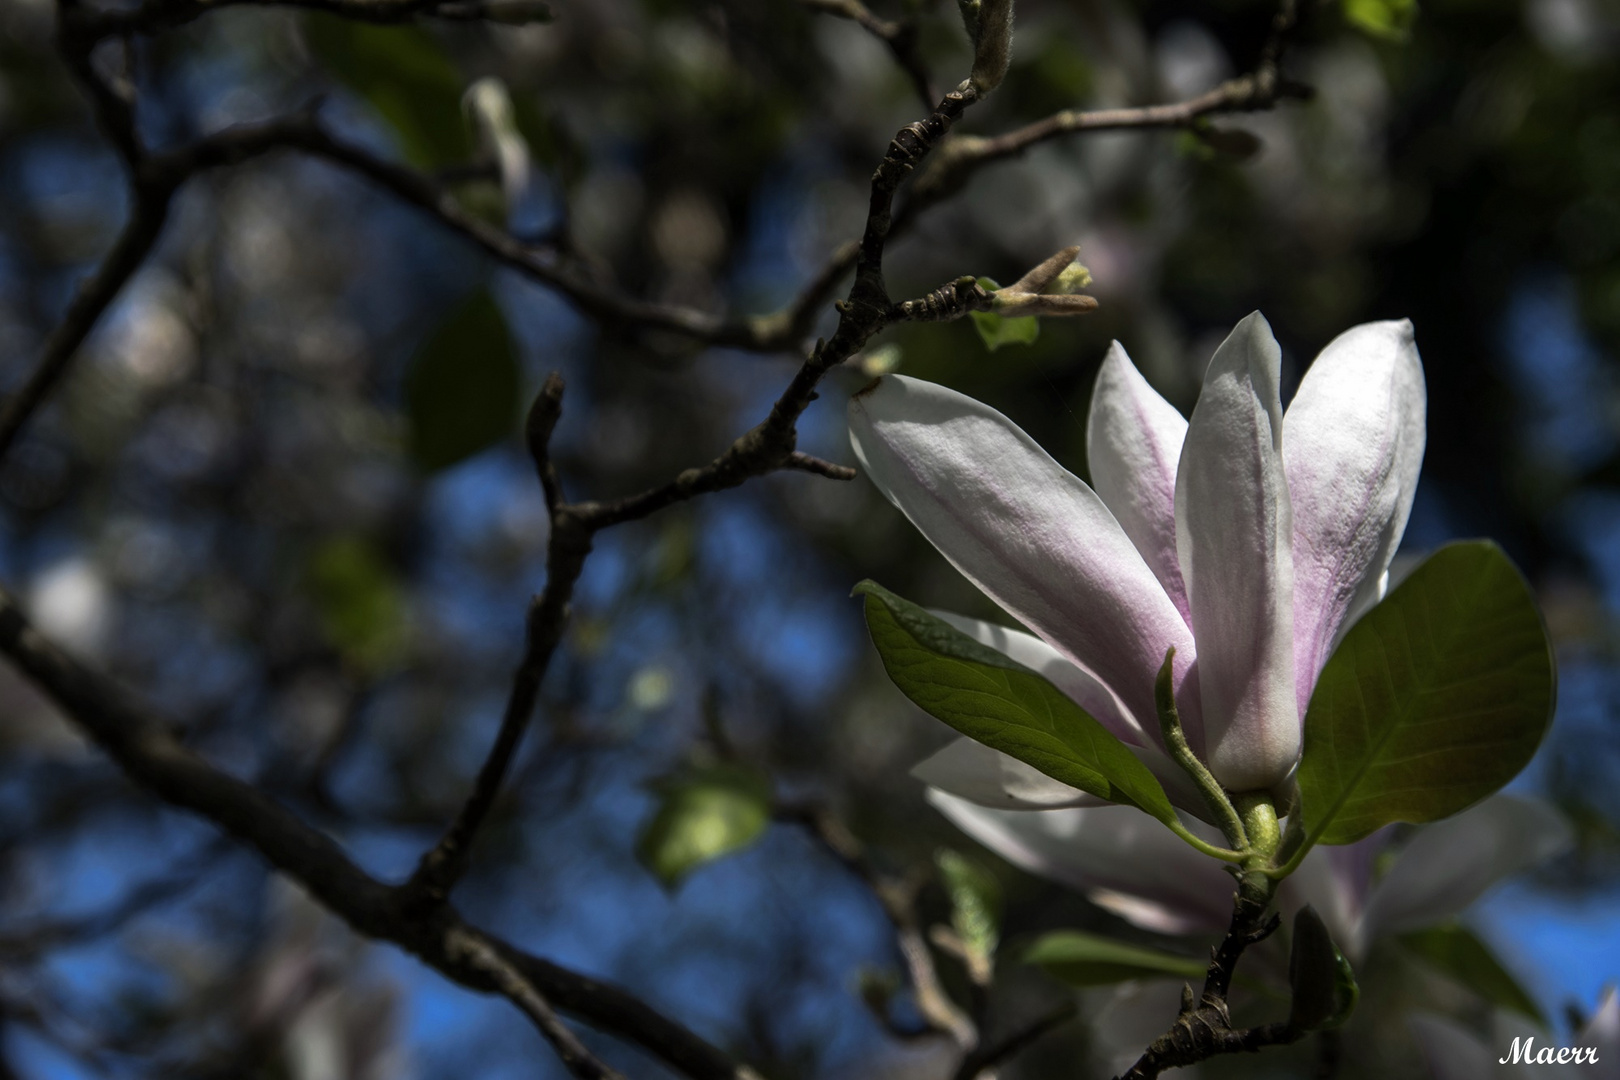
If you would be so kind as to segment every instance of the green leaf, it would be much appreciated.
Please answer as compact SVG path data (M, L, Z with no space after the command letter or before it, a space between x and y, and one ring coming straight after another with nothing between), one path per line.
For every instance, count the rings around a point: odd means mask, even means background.
M942 620L869 580L857 585L853 594L864 596L866 623L889 676L912 702L965 735L1024 762L1062 782L1115 803L1134 805L1168 825L1178 820L1160 783L1119 739L1043 677L992 648L980 644Z
M695 869L750 845L762 835L770 821L771 792L767 779L756 771L735 765L722 765L668 779L656 785L661 797L658 807L641 832L637 845L637 858L668 888L673 888Z
M418 167L433 168L465 162L471 156L472 141L461 111L462 78L429 31L415 25L380 26L314 12L305 19L305 38L316 56L337 80L369 103L396 133L404 156Z
M1042 936L1021 955L1022 962L1039 966L1049 973L1076 987L1095 987L1135 979L1167 978L1187 980L1201 978L1205 973L1205 963L1200 960L1141 946L1123 943L1107 937L1080 931L1054 931Z
M970 313L973 324L988 351L994 352L1003 346L1016 344L1027 345L1032 344L1038 339L1040 331L1039 319L1034 316L1004 317L993 312L975 312ZM992 278L980 277L977 282L987 291L994 292L1000 287Z
M1416 0L1343 0L1344 15L1351 25L1372 36L1391 41L1403 43L1409 39L1411 27L1415 21L1418 11Z
M1399 939L1402 945L1432 967L1496 1006L1513 1011L1546 1025L1547 1017L1531 996L1503 966L1487 945L1468 929L1458 924L1450 924L1403 935Z
M326 542L313 551L307 570L306 583L320 616L324 635L351 663L374 672L392 667L400 660L407 640L406 603L397 578L383 554L371 543L358 537L339 537Z
M941 849L935 854L936 863L951 903L953 928L966 949L977 958L986 961L993 957L998 946L1002 896L999 883L990 871L953 850Z
M1502 787L1530 761L1550 722L1556 693L1551 645L1528 585L1499 547L1486 541L1452 543L1438 551L1353 626L1324 668L1307 710L1298 778L1307 835L1312 843L1349 844L1392 822L1426 823L1454 814Z
M506 439L514 431L520 407L520 373L516 354L504 315L490 293L481 290L455 311L438 327L413 358L405 379L405 401L410 422L410 455L424 471L435 471L457 463Z

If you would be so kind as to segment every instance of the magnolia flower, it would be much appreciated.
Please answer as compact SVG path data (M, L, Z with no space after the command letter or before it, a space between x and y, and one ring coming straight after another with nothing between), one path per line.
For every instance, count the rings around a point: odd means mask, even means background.
M1001 413L943 386L887 375L850 401L850 437L865 472L954 566L1033 633L953 617L956 627L1043 674L1128 745L1163 781L1173 801L1197 815L1206 812L1191 785L1162 751L1153 697L1155 674L1173 645L1176 702L1189 743L1227 790L1268 789L1286 779L1299 757L1303 709L1332 648L1353 619L1384 595L1389 565L1410 511L1424 447L1425 386L1410 322L1369 323L1342 333L1316 358L1285 417L1279 399L1280 350L1262 315L1246 317L1214 354L1189 421L1149 386L1116 341L1098 375L1086 436L1094 488L1071 474ZM1096 800L966 739L925 763L920 775L933 785L989 805L1032 808L1089 805Z
M1352 845L1314 848L1279 889L1278 905L1286 915L1309 902L1323 918L1336 944L1354 963L1366 955L1376 938L1435 925L1462 911L1497 882L1565 850L1572 841L1570 829L1560 814L1542 802L1498 793L1452 818L1419 828L1397 852L1385 872L1374 881L1375 862L1391 848L1393 831L1386 828ZM1126 807L1069 808L1042 812L993 810L934 789L928 799L960 829L1013 864L1083 891L1092 901L1142 927L1169 934L1222 933L1230 921L1233 883L1220 864L1193 850L1140 811Z

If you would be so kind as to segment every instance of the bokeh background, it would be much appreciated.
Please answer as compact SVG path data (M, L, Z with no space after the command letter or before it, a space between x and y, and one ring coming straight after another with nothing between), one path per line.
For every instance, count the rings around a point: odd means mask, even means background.
M530 593L542 584L547 518L515 418L548 370L569 380L555 451L571 498L623 495L707 460L763 415L794 363L599 324L363 182L307 159L282 155L191 182L158 249L88 342L70 379L0 468L0 579L26 599L40 625L162 706L192 745L333 832L376 875L403 876L460 803L499 719ZM890 251L894 294L916 296L964 272L1009 280L1059 247L1079 242L1102 308L990 353L967 322L891 330L902 372L951 384L1004 410L1082 477L1089 387L1110 338L1122 340L1153 383L1185 411L1213 346L1239 316L1261 308L1284 344L1285 397L1315 352L1345 326L1373 318L1412 318L1429 380L1429 446L1405 551L1471 535L1500 540L1534 583L1560 652L1560 698L1553 734L1517 788L1555 800L1578 826L1577 850L1483 900L1468 920L1564 1029L1620 970L1620 127L1620 8L1610 0L1358 0L1309 10L1283 67L1317 97L1218 122L1260 138L1250 157L1175 131L1068 136L986 169ZM784 796L827 800L895 873L928 869L943 845L978 859L1005 888L1007 940L1066 925L1142 934L977 849L928 808L908 768L949 736L885 681L847 591L866 576L933 607L994 614L867 484L782 473L600 535L512 786L458 896L470 916L540 954L622 983L775 1077L940 1076L950 1057L939 1041L894 1039L858 993L898 969L889 928L868 889L789 824L666 888L635 855L664 779L728 756L765 771ZM144 133L158 145L324 100L328 122L381 154L448 172L464 199L524 235L566 244L631 294L719 311L765 313L789 301L862 221L869 173L895 129L920 115L910 83L862 28L782 1L559 0L551 24L354 29L301 11L237 6L134 44ZM0 1077L502 1078L565 1075L513 1008L457 989L402 954L355 939L213 830L138 793L10 670L0 671ZM0 384L21 381L75 284L106 248L128 210L122 175L55 54L46 0L8 0L0 9ZM962 129L988 135L1064 108L1175 101L1252 67L1274 12L1249 0L1022 0L1011 75ZM457 102L483 76L507 86L533 171L507 203L481 170ZM446 465L464 431L433 389L449 362L485 367L495 445ZM1420 1075L1407 1035L1375 1010L1347 1032L1339 1075ZM952 5L911 4L938 85L961 78L970 58ZM862 376L837 372L800 425L804 449L847 463L842 402ZM1013 1075L1082 1075L1088 1032L1077 1023L1018 1060ZM1069 993L1044 974L1007 962L996 1007L1016 1019ZM1236 1062L1243 1075L1310 1075L1304 1052ZM632 1051L591 1037L606 1058L643 1076L659 1070ZM379 111L379 82L405 86L399 107ZM945 894L930 885L923 911L945 919Z

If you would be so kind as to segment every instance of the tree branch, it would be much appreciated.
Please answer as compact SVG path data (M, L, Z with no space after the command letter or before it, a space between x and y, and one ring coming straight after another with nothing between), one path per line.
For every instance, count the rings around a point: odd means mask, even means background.
M130 779L168 803L200 815L254 849L362 935L398 945L456 983L481 992L504 993L496 979L467 954L467 941L481 942L500 953L541 996L604 1031L633 1042L694 1080L753 1080L753 1074L706 1041L619 988L524 953L468 925L453 908L442 904L427 918L412 910L399 890L378 881L355 865L330 837L314 829L251 784L221 772L180 744L169 732L173 726L137 703L107 677L77 661L47 640L30 624L10 594L0 590L0 652L61 708L71 721L116 761Z
M1118 1080L1153 1080L1166 1070L1190 1065L1215 1056L1241 1052L1255 1052L1268 1046L1293 1043L1308 1033L1285 1021L1241 1029L1232 1026L1227 998L1236 967L1247 948L1267 938L1280 925L1278 915L1268 913L1275 883L1259 870L1243 872L1234 899L1233 915L1226 935L1213 952L1201 995L1195 1003L1190 987L1184 988L1181 1012L1172 1027L1152 1043L1143 1054Z

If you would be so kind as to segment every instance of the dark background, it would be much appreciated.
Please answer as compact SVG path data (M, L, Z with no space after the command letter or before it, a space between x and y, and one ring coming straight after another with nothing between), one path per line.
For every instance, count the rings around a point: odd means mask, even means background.
M569 381L554 450L570 498L621 496L706 461L761 417L793 372L793 358L713 348L588 317L352 175L286 154L192 181L163 238L0 471L0 576L49 631L180 719L187 742L331 831L375 874L403 876L461 802L499 720L530 594L542 584L547 515L515 419L548 370ZM967 321L890 330L904 373L943 382L1001 408L1082 476L1089 386L1111 337L1185 411L1213 346L1238 318L1259 307L1284 345L1285 397L1317 349L1354 322L1402 316L1414 321L1429 386L1428 452L1405 551L1463 536L1495 537L1533 580L1560 652L1560 707L1551 738L1519 788L1556 798L1579 827L1578 851L1484 901L1470 919L1547 1008L1589 1010L1620 969L1620 731L1612 716L1620 576L1620 10L1609 0L1424 0L1405 41L1356 29L1338 6L1310 7L1282 66L1317 96L1215 123L1259 136L1259 152L1241 161L1184 131L1067 136L985 169L890 250L891 291L915 297L964 272L1006 281L1070 242L1095 275L1096 315L1045 323L1037 343L988 352ZM657 804L649 782L727 753L768 771L780 794L829 800L888 868L927 868L940 844L972 853L1004 881L1009 940L1058 926L1121 927L1078 897L998 864L934 815L907 769L947 736L883 678L847 590L867 576L932 607L993 613L869 486L790 472L601 534L525 751L459 898L471 916L543 955L620 982L776 1077L940 1076L945 1047L889 1037L858 997L859 973L896 970L889 930L868 890L789 824L666 890L635 859L636 834ZM627 294L722 312L767 312L787 303L863 220L869 174L896 128L922 115L908 80L861 27L787 2L557 1L554 23L516 28L437 22L360 34L308 13L241 6L134 42L143 132L157 146L295 109L319 93L334 129L431 172L474 159L455 99L478 76L505 80L533 161L533 185L509 210L514 233L568 243ZM0 1053L16 1076L503 1077L564 1074L509 1004L460 991L403 955L353 939L248 854L137 791L8 670L0 673ZM55 54L45 0L10 0L0 11L0 381L19 384L76 283L107 247L129 208L119 167ZM1252 67L1273 15L1263 3L1021 2L1012 73L960 130L992 135L1057 110L1180 100ZM442 468L421 435L465 420L422 372L437 331L483 289L497 299L522 383L480 405L497 445ZM936 84L954 85L971 61L951 5L912 7ZM836 372L800 425L802 448L848 463L842 402L862 376ZM1351 1027L1342 1075L1414 1073L1402 1030ZM1012 1016L1064 997L1059 984L1008 962L1002 1006ZM1077 1075L1079 1024L1019 1060L1018 1075ZM475 366L504 348L487 323L437 346ZM390 115L367 71L415 70ZM474 179L459 195L499 218L497 189ZM646 1075L647 1059L593 1036L608 1060ZM1308 1054L1234 1065L1305 1070ZM37 928L87 914L63 942ZM945 898L930 886L923 910L942 919Z

